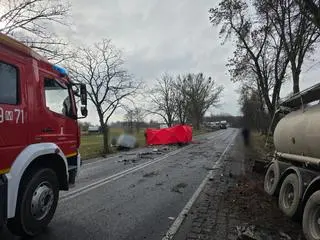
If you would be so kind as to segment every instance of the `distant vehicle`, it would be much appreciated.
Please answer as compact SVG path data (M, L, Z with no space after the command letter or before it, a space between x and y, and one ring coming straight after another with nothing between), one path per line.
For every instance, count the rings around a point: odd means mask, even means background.
M75 96L79 97L82 106L80 110L83 117L87 116L87 94L85 84L74 84L69 78L67 72L64 68L52 64L25 45L5 35L0 33L0 176L0 227L6 225L13 234L23 236L34 236L41 232L50 222L55 212L59 198L59 191L69 189L69 184L74 184L81 165L79 152L80 138L80 131L77 121L78 117Z
M206 127L212 130L215 130L220 128L220 126L219 122L207 122L205 123L205 127Z
M273 140L275 147L274 159L271 162L265 175L264 188L267 193L278 197L278 205L284 214L290 217L297 219L302 218L303 231L307 240L311 240L320 239L320 150L319 146L320 140L320 104L309 106L306 104L316 101L320 99L320 83L314 86L289 98L281 103L279 108L276 113L285 115L278 123L274 131Z
M227 129L227 121L220 121L220 128L223 129Z
M96 126L89 126L88 131L88 133L100 133L100 127Z

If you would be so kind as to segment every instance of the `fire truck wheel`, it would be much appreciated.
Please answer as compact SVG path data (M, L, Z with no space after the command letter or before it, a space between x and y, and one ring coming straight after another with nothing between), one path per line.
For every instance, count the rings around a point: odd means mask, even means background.
M59 189L57 176L54 171L48 168L43 169L39 169L32 174L28 174L29 177L25 178L20 186L16 209L16 216L8 221L8 227L13 234L20 236L34 236L40 233L49 223L53 217L56 209L59 196Z
M280 178L280 172L278 164L274 163L272 163L269 167L265 175L264 184L264 188L266 193L270 195L274 195Z
M315 240L320 239L320 204L319 206L320 198L320 191L316 191L316 192L312 194L310 198L308 200L304 209L303 216L303 231L307 240Z
M299 181L298 175L293 173L287 176L284 180L282 184L280 189L278 203L280 208L284 214L290 217L294 217L297 214L300 201L302 193L302 186L301 181Z

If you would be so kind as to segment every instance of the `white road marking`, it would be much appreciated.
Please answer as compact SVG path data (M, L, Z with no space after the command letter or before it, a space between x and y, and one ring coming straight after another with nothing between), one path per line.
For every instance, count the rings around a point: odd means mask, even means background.
M88 185L82 187L73 191L70 191L65 194L61 196L59 201L62 202L72 199L78 196L104 185L108 183L116 180L127 175L137 171L148 166L164 160L173 155L175 155L182 151L184 151L196 145L189 145L187 146L171 152L163 156L149 161L145 163L140 164L136 166L115 174L99 180ZM222 134L216 135L217 138L224 134L224 131ZM212 140L214 139L209 139Z
M213 170L210 170L209 172L192 196L189 200L176 219L169 229L166 234L162 239L163 240L171 240L177 232L187 215L194 203L197 199L204 188L209 179L213 176ZM238 131L237 130L232 139L227 146L219 158L212 167L215 168L221 163L224 156L232 145L236 136L238 135Z

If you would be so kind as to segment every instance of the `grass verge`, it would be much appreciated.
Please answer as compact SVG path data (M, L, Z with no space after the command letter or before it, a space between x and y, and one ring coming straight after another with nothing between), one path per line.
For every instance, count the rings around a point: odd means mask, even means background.
M91 134L87 135L82 135L81 137L81 141L80 152L82 159L88 159L98 157L101 155L103 146L103 135L101 134ZM117 137L126 132L124 131L126 130L119 128L110 128L109 131L109 139L110 143L113 137ZM136 137L138 145L140 147L145 145L144 130L145 129L141 129L138 133L131 134Z

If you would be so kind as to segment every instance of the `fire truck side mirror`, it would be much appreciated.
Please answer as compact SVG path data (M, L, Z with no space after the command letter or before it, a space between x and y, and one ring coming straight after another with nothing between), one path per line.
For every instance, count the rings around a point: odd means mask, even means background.
M80 87L80 93L81 105L87 106L87 93L86 86L85 84L81 84Z

